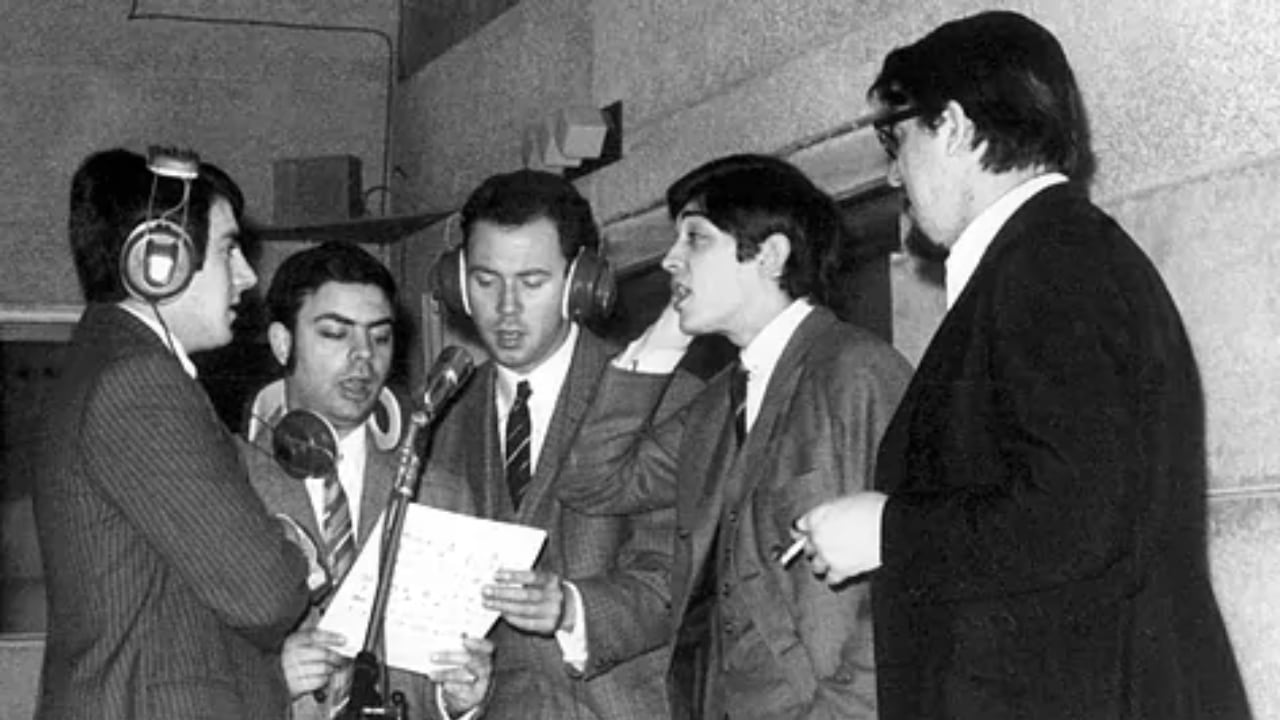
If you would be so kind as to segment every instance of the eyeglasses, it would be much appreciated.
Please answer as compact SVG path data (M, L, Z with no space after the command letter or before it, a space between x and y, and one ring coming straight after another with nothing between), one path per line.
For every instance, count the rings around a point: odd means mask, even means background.
M873 121L873 127L879 141L890 160L896 160L900 146L900 142L894 128L903 121L917 117L923 114L923 109L918 107L908 107L887 114Z

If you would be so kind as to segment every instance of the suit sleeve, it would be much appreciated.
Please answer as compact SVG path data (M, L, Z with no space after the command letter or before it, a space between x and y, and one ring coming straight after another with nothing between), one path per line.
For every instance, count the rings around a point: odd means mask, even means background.
M894 493L886 506L882 527L883 573L902 585L913 601L925 602L979 600L1042 590L1074 582L1104 577L1133 551L1143 481L1140 404L1144 359L1133 341L1131 301L1102 269L1055 254L1003 268L991 303L986 383L955 383L950 391L962 396L951 408L970 408L972 417L948 417L959 428L945 435L951 447L936 449L951 462L934 464L931 493ZM973 477L973 468L982 468L985 477Z
M101 379L89 401L82 422L82 448L95 471L91 481L188 585L195 596L232 628L263 649L277 653L284 638L307 608L306 562L271 519L249 483L233 439L219 421L201 389L169 357L133 358L112 367Z
M618 664L663 645L669 637L670 617L670 594L669 579L673 554L675 511L673 507L634 515L625 519L628 533L609 572L591 577L572 579L581 593L584 607L588 646L588 661L582 675L588 678L610 670Z
M586 514L627 514L648 512L673 506L675 502L677 461L688 405L704 387L702 381L682 371L669 375L641 374L608 367L562 472L558 494L563 503Z
M879 442L890 421L910 377L910 365L885 346L855 346L839 356L828 372L811 373L799 385L784 444L775 492L790 499L790 506L773 515L777 546L788 545L790 521L817 504L844 495L871 488ZM797 562L784 569L765 559L767 573L777 573L807 652L815 685L809 704L796 716L816 720L876 717L875 661L870 618L870 600L865 583L848 583L834 590L813 576L806 562Z

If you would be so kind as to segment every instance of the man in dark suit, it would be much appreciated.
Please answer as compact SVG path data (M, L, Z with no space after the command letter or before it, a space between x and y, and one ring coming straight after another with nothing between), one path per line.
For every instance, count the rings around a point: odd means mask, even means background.
M771 157L743 155L717 159L689 173L670 188L666 201L678 233L662 264L672 277L672 307L607 371L599 393L613 402L595 404L573 454L565 500L593 511L623 512L674 503L677 511L676 550L671 578L673 645L696 646L699 632L709 644L705 666L687 674L677 662L668 678L673 708L690 708L693 718L876 718L875 677L868 591L861 583L829 590L800 563L785 559L793 521L817 503L870 486L876 445L910 376L909 364L884 341L837 318L829 308L850 268L845 260L854 248L834 202L795 167ZM670 376L655 355L680 348L680 335L720 334L739 349L739 361L712 379L704 392L664 422L649 421L667 389Z
M38 716L44 720L99 718L122 720L185 718L281 718L289 705L277 657L284 638L306 608L305 561L266 512L250 486L234 443L198 382L188 354L228 344L237 298L257 281L237 244L243 197L224 173L185 154L153 153L149 159L124 150L111 150L89 156L72 177L70 216L71 248L88 305L73 337L67 372L48 409L35 486L35 510L48 583L49 625Z
M905 189L911 219L945 259L948 309L884 438L878 461L877 491L854 495L813 510L798 526L808 535L814 570L834 582L872 570L882 718L1038 718L1247 718L1246 699L1209 580L1206 557L1203 407L1195 360L1177 310L1155 268L1122 228L1087 199L1082 186L1092 165L1084 109L1072 73L1058 41L1044 28L1017 13L990 12L947 23L919 41L889 54L869 94L882 113L876 126L891 160L889 180Z
M490 177L473 192L461 211L463 245L445 256L437 267L436 283L444 303L468 314L492 360L481 367L435 431L423 489L441 486L464 487L479 516L546 529L547 544L531 572L502 572L486 590L484 602L502 617L490 636L497 646L493 687L484 717L643 720L665 717L662 689L655 679L666 663L666 576L670 559L671 513L662 511L631 518L588 517L564 507L556 496L559 474L613 348L578 322L601 313L612 295L611 277L599 253L599 235L588 203L567 180L549 173L524 170Z
M323 595L298 629L286 641L281 659L292 695L292 720L328 720L349 697L350 662L332 648L343 644L343 638L315 628L323 608L388 505L396 475L402 417L401 404L386 384L393 360L396 331L396 286L389 270L365 250L351 243L334 241L292 254L277 269L267 294L269 347L286 374L257 393L250 416L246 457L252 483L271 512L284 515L302 528L302 535L313 540L329 577L330 592ZM470 654L442 655L438 661L455 666L439 673L439 703L426 676L394 669L389 672L390 689L405 693L412 718L470 712L485 696L492 665L492 644L480 638L465 641ZM333 463L312 477L294 478L272 458L273 430L288 411L306 411L323 420L337 453ZM448 488L428 488L419 500L446 510L463 511L468 506Z

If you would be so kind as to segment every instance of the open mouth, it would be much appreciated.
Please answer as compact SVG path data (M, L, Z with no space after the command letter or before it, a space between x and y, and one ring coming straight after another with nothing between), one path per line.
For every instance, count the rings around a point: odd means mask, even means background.
M340 391L344 397L353 400L359 401L368 397L371 393L373 384L370 379L362 378L351 378L340 381L339 385Z
M682 284L672 282L670 290L673 304L678 310L682 303L691 295L691 290Z

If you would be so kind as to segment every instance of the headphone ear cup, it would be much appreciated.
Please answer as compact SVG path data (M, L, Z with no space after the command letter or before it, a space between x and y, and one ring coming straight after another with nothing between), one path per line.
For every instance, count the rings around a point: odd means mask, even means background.
M137 225L126 239L121 251L120 263L121 277L127 291L136 298L150 302L163 302L180 294L190 282L194 274L194 250L190 237L182 227L167 219L153 219Z
M612 310L616 295L616 282L608 261L593 250L582 248L575 258L570 269L562 302L562 316L573 321L588 321L608 316Z
M435 298L453 312L471 316L471 310L466 288L466 263L463 248L454 248L443 253L432 268L433 293Z

